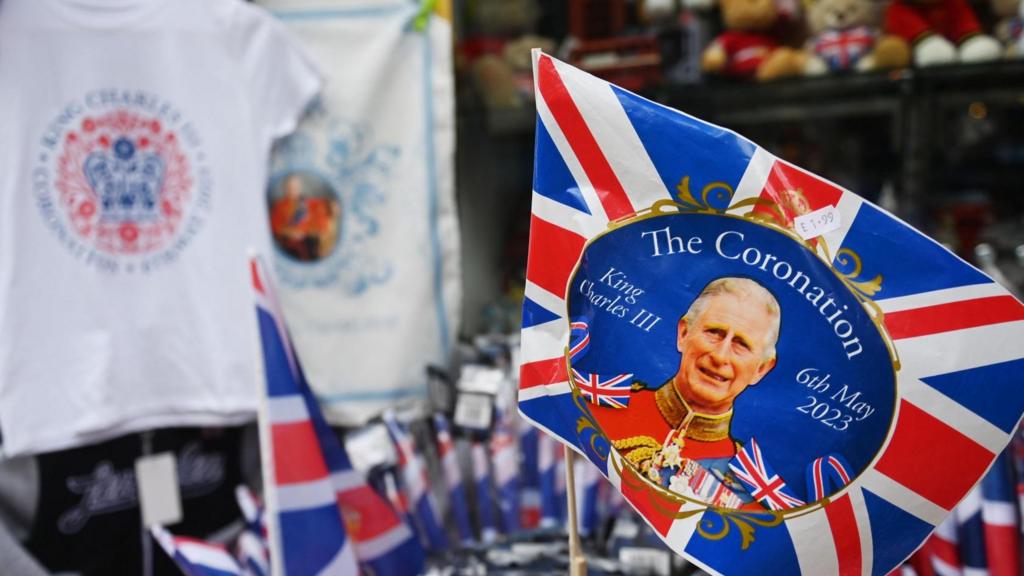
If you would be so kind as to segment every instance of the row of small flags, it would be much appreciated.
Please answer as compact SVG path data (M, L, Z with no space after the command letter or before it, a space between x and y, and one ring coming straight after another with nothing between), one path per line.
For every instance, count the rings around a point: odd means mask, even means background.
M468 482L462 477L449 421L439 413L432 420L446 491L444 515L435 500L423 451L406 424L391 412L382 417L398 457L396 470L383 474L382 495L352 466L345 449L325 420L301 369L261 262L250 263L266 373L266 399L261 416L261 438L264 445L266 494L272 513L248 490L241 486L236 496L246 524L233 549L183 536L175 536L162 527L152 527L154 538L187 576L241 575L246 576L336 574L420 574L424 569L426 555L442 552L451 546L443 518L450 518L461 546L492 542L500 536L543 527L564 527L566 515L563 446L531 426L520 426L514 412L497 413L490 440L469 440L472 477ZM615 493L591 464L577 460L579 524L582 535L596 531L600 511L611 509L597 500ZM475 497L476 531L473 525L469 496Z
M236 496L246 524L233 549L153 528L154 538L187 576L245 576L335 574L419 574L424 570L426 554L442 552L450 547L443 518L450 518L461 545L492 542L501 535L536 529L564 529L567 521L564 449L560 442L530 426L521 426L513 412L498 413L490 441L469 440L472 479L463 479L449 421L439 413L432 420L447 500L444 515L435 500L422 450L404 422L390 412L383 417L398 457L397 472L384 475L383 497L373 490L361 474L353 469L341 443L326 422L299 366L261 264L253 261L252 270L267 378L263 437L269 446L266 484L276 514L269 514L249 491L241 487ZM1000 457L983 480L899 572L921 576L1017 575L1020 569L1020 543L1024 490L1024 475L1024 439L1020 439ZM583 538L597 533L603 523L625 509L623 499L587 460L575 458L577 529ZM468 503L475 501L476 531ZM827 479L828 461L821 460L822 477Z

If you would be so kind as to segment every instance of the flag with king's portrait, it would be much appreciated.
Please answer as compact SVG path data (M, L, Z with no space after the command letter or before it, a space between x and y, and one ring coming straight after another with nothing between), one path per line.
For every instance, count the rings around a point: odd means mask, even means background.
M531 423L577 451L599 469L671 549L713 574L887 574L913 553L983 477L1009 441L1024 412L1024 396L1019 391L1024 371L1024 306L1000 286L942 246L856 194L778 158L739 135L635 95L538 52L533 58L538 111L529 254L523 316L519 409ZM590 375L621 375L613 402L598 397ZM783 504L766 505L766 493Z

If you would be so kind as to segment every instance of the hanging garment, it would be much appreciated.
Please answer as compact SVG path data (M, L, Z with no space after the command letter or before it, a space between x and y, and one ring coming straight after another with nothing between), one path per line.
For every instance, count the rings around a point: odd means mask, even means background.
M457 226L453 193L454 120L450 25L441 18L430 18L422 30L413 25L418 9L414 3L401 0L353 4L343 1L295 2L263 2L310 51L329 79L322 98L296 132L276 146L266 191L275 245L275 267L286 317L299 355L328 418L336 424L358 425L398 401L426 397L426 365L445 364L457 324L460 293Z
M26 549L52 573L77 573L86 576L144 575L143 531L134 461L145 454L172 453L175 459L183 516L174 526L175 533L214 539L236 533L240 514L232 496L236 486L259 476L259 468L244 464L245 456L259 452L255 428L231 428L218 429L176 428L123 436L89 446L5 460L0 466L0 523L23 541ZM153 542L153 567L155 576L181 574Z
M0 186L0 428L6 455L56 450L157 426L228 424L253 417L256 408L255 359L256 326L251 310L246 256L249 249L270 251L266 206L261 197L271 141L293 130L298 116L322 85L317 69L277 23L261 11L236 0L125 0L113 4L99 0L10 0L0 7Z

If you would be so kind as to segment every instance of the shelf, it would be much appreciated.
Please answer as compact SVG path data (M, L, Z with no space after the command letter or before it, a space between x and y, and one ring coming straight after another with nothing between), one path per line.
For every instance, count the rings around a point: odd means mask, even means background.
M904 100L926 95L939 95L955 91L960 98L981 97L996 92L1003 93L1004 98L1019 98L1015 91L1024 91L1024 61L1001 61L993 63L973 65L953 65L922 69L907 69L884 72L787 79L768 83L755 83L713 79L706 84L686 85L666 85L659 90L658 101L709 121L727 124L743 124L817 119L824 117L856 116L897 113Z

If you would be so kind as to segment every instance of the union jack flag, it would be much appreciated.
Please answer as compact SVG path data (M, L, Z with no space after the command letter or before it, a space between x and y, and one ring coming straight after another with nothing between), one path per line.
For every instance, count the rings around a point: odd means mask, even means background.
M267 511L255 526L259 532L269 527L271 573L292 576L310 574L356 574L360 571L400 575L417 574L423 569L424 554L412 533L380 496L370 488L362 474L353 469L343 446L324 418L292 346L268 276L261 260L253 258L250 265L262 345L266 382L264 403L260 414L261 440L267 460L264 464ZM247 515L251 524L255 518L251 509Z
M629 402L632 374L620 374L611 376L588 373L572 368L573 380L584 398L593 404L615 408L626 408ZM590 343L590 331L588 322L586 318L581 317L574 320L570 323L570 339L569 354L571 362L581 359L589 349Z
M816 52L828 65L831 70L847 70L854 66L859 60L869 52L875 40L875 36L868 27L856 27L848 30L831 30L823 32L814 41L813 45Z
M175 536L159 525L155 525L150 528L150 532L168 555L176 564L185 576L242 576L241 569L235 559L224 546L214 544L201 540L187 537Z
M596 374L581 373L574 368L572 370L574 381L582 396L592 403L601 406L606 406L614 408L627 408L629 401L632 374L622 374L608 377Z
M833 493L843 486L849 484L851 477L848 471L849 467L840 456L833 454L815 459L808 468L808 482L809 492L808 501L818 501Z
M771 510L782 510L805 505L804 501L792 495L785 482L767 463L760 447L752 437L729 463L729 468L748 489L752 497L762 503Z
M711 573L760 573L853 574L886 574L911 554L981 478L1010 439L1024 411L1024 396L1019 393L1024 365L1024 351L1016 344L1024 340L1024 307L1003 288L935 242L855 194L780 159L741 136L630 93L538 52L534 58L538 113L530 238L521 345L520 411L533 424L587 455L671 548ZM668 501L654 508L641 478L614 452L601 458L577 432L577 423L586 416L574 402L565 355L570 331L566 297L570 279L589 240L608 229L610 222L630 217L662 200L672 200L681 174L703 182L724 181L732 189L731 205L761 198L782 205L786 192L800 189L811 211L831 205L840 215L840 226L819 237L837 254L842 248L857 252L885 281L874 297L903 368L897 373L896 411L881 450L868 467L830 499L799 514L785 516L775 527L756 527L756 538L744 545L737 529L715 541L702 536L701 522L718 522L714 511L699 503Z

